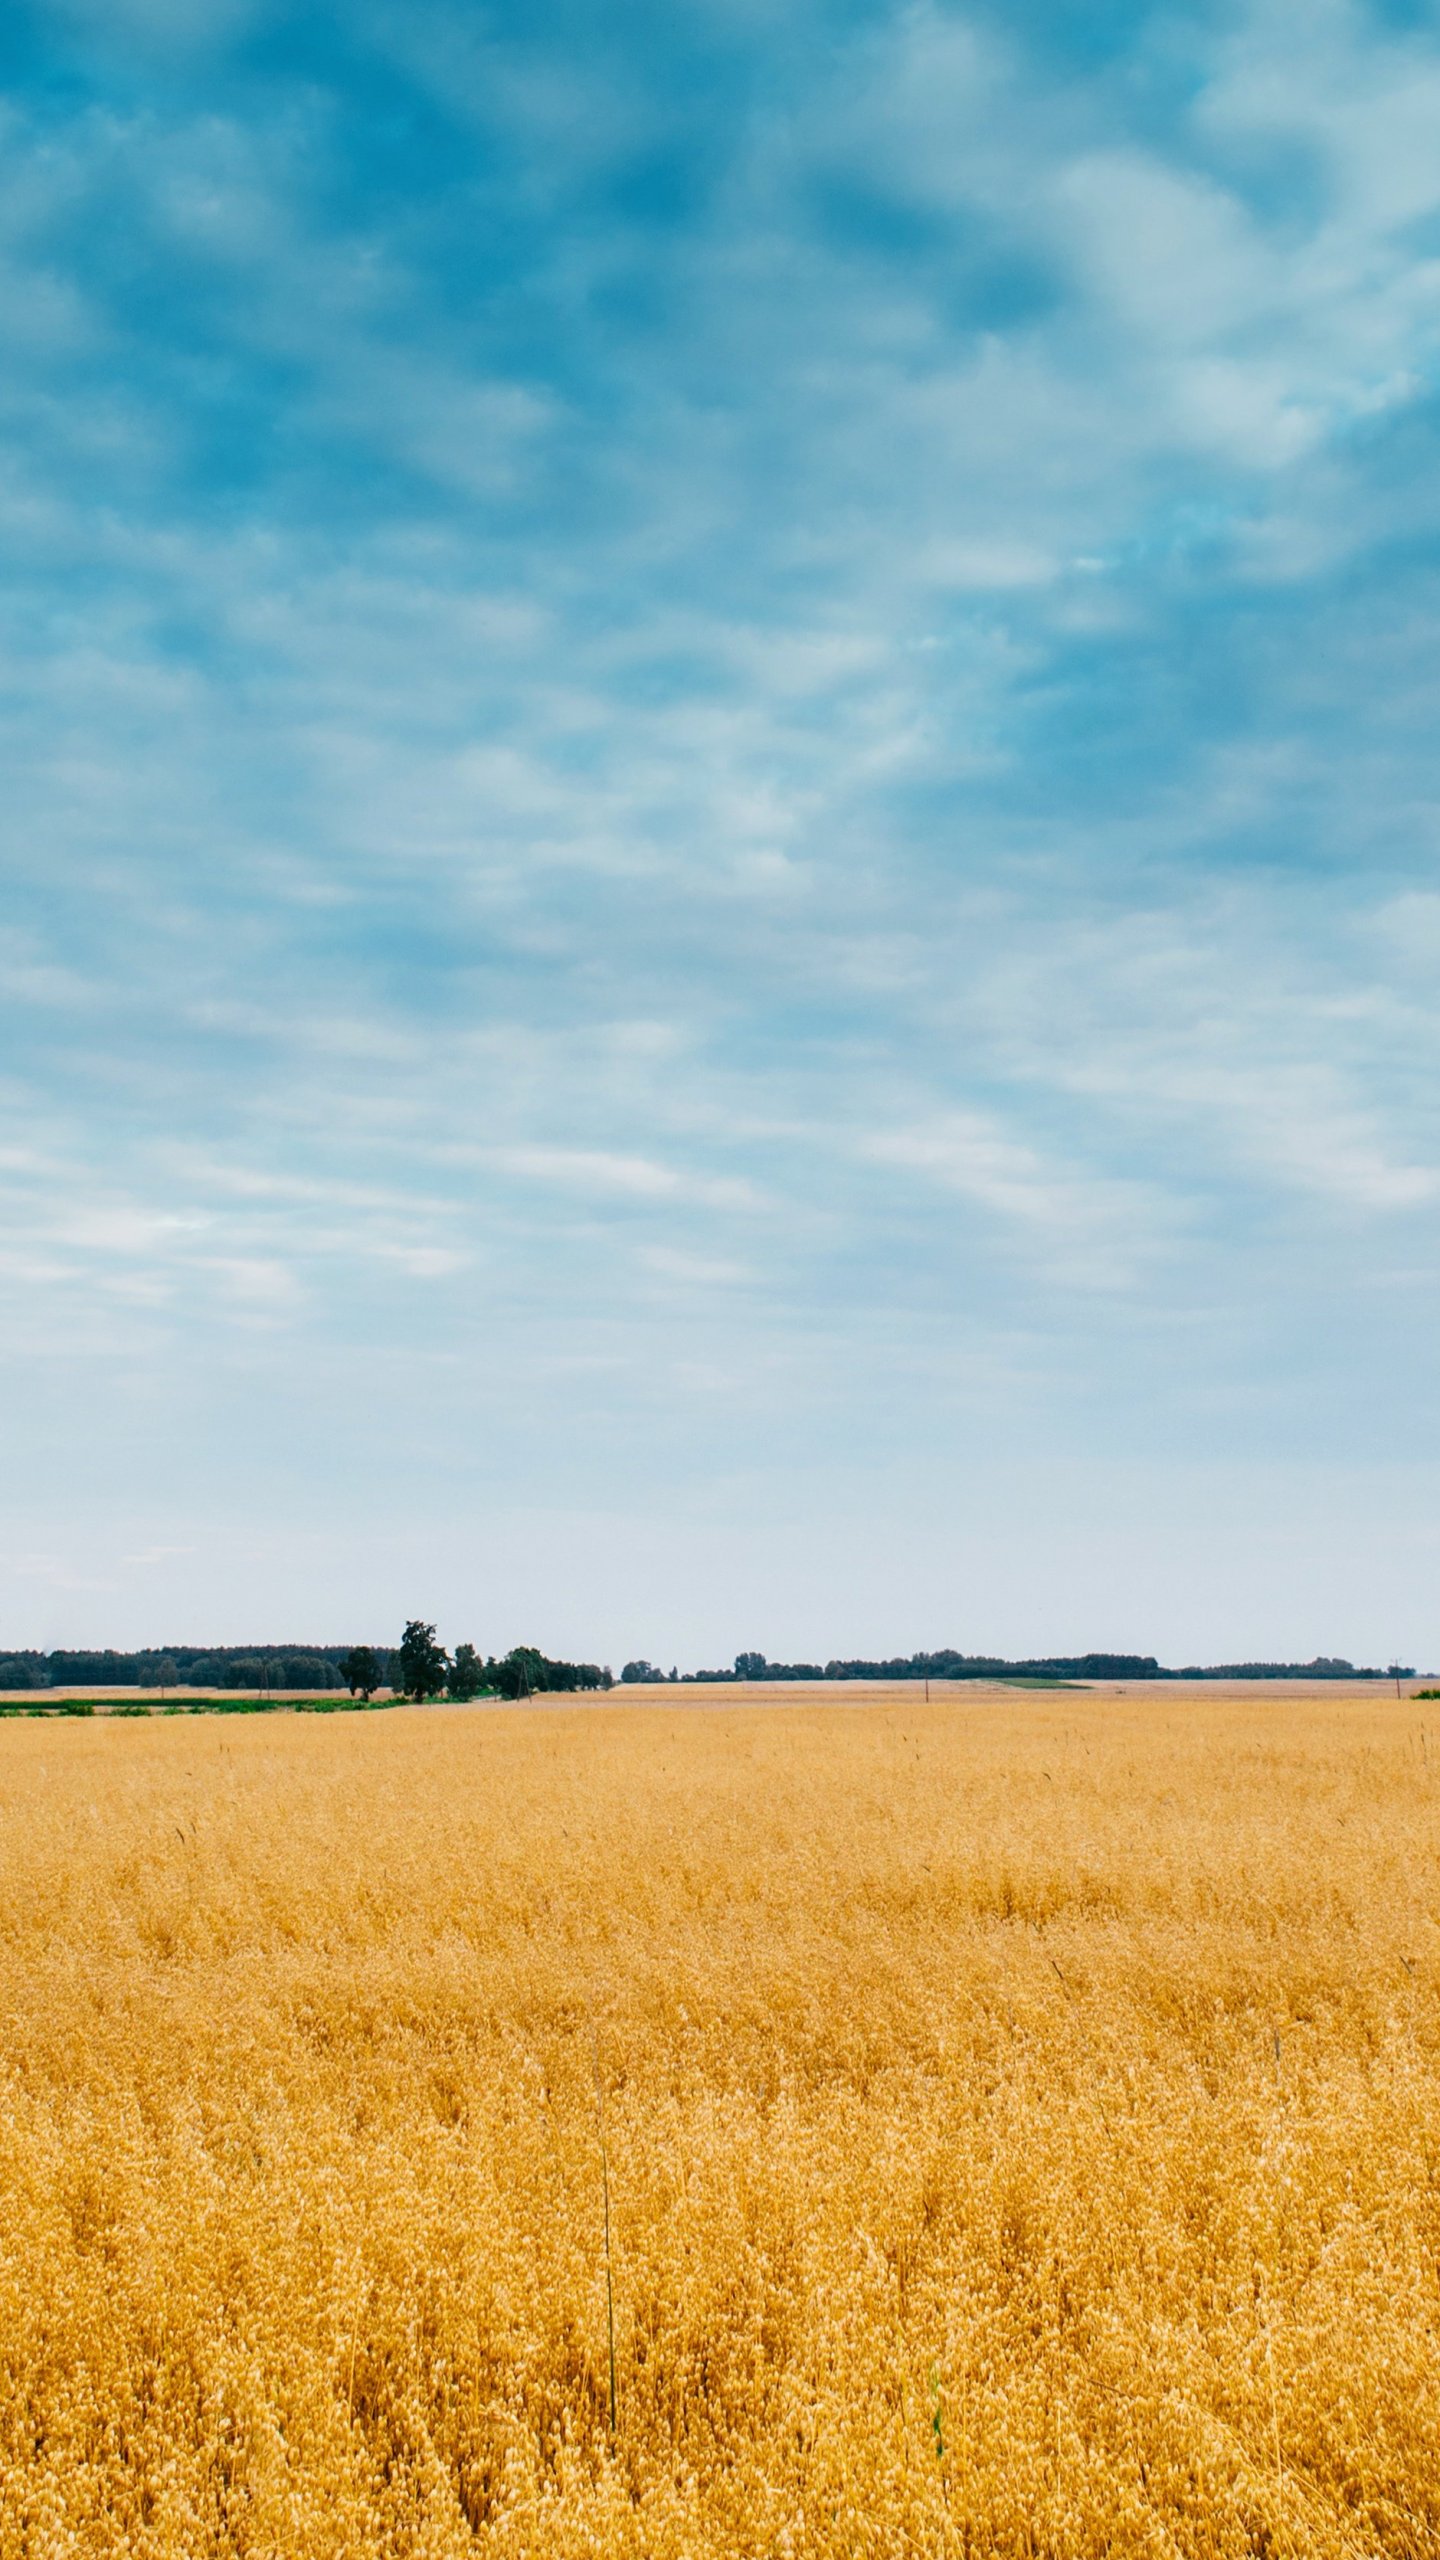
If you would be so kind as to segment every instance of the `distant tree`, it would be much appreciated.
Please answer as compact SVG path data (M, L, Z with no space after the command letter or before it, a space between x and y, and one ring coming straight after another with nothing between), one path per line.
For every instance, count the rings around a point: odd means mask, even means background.
M143 1667L139 1656L111 1651L75 1651L68 1650L51 1652L47 1665L41 1665L42 1677L36 1685L76 1686L81 1684L101 1686L135 1685L141 1682Z
M508 1694L515 1696L529 1696L550 1684L545 1676L550 1667L542 1653L535 1647L522 1645L512 1648L505 1658L502 1668L510 1675L512 1685Z
M336 1684L337 1674L328 1659L316 1654L295 1654L284 1657L282 1666L284 1687L291 1690L310 1689L328 1689Z
M622 1668L621 1683L630 1685L648 1684L663 1680L664 1675L662 1671L642 1657L626 1663Z
M352 1647L339 1664L340 1675L352 1697L358 1695L368 1701L380 1683L380 1667L375 1651L367 1645Z
M445 1688L449 1662L445 1649L437 1643L434 1624L411 1620L406 1626L399 1652L400 1686L404 1695L417 1701L439 1695Z
M167 1656L162 1658L149 1660L141 1670L140 1685L147 1687L157 1687L163 1690L175 1686L179 1678L178 1668L173 1658Z
M448 1694L455 1700L472 1700L488 1686L485 1666L481 1661L473 1644L463 1643L457 1646L450 1668L447 1683Z
M764 1679L767 1667L767 1658L763 1653L751 1651L738 1654L735 1659L735 1677L742 1679Z

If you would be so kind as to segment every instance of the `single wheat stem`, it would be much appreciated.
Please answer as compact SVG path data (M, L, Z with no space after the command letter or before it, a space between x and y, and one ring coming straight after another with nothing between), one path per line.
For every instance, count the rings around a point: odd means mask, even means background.
M592 2040L597 2120L602 2169L603 2218L606 2286L609 2387L609 2431L613 2443L617 2430L617 2404L610 2207L608 2177L608 2159L598 2047L598 2030L592 2026Z
M1272 2440L1277 2502L1282 2496L1283 2478L1278 2417L1278 2402L1268 2296L1262 2281L1261 2294L1261 2307L1266 2349L1272 2424Z

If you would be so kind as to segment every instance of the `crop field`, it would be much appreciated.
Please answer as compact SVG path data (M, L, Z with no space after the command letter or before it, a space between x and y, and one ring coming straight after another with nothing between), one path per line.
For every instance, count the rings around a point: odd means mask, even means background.
M0 1727L0 2558L489 2554L749 2560L810 2555L1426 2555L1440 2552L1440 1816L1433 1705L1375 1697L901 1692L851 1696L296 1717L11 1722Z

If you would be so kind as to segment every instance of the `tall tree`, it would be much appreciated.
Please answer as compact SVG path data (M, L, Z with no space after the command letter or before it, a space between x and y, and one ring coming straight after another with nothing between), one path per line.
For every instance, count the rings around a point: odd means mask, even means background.
M480 1694L487 1686L485 1667L479 1658L472 1643L461 1643L456 1648L447 1683L448 1693L455 1700L470 1700Z
M355 1646L344 1656L339 1666L340 1674L352 1696L359 1695L368 1701L380 1683L380 1668L376 1653L370 1646Z
M438 1695L445 1689L449 1660L446 1650L437 1643L434 1624L411 1620L406 1626L399 1652L400 1685L404 1695L417 1701Z

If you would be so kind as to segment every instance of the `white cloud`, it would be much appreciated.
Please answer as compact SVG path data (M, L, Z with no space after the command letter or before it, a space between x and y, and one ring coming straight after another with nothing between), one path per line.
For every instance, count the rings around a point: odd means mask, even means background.
M683 1288L732 1288L749 1284L757 1277L750 1266L730 1259L694 1253L672 1246L651 1245L642 1248L637 1258L644 1270L663 1282L676 1284Z
M279 1260L270 1257L227 1255L208 1255L204 1267L215 1273L227 1295L243 1307L278 1311L291 1309L301 1297L301 1284L295 1271Z
M60 965L44 952L33 935L0 931L0 998L12 1004L74 1010L86 1004L94 990L79 973Z
M1150 1058L1145 1084L1151 1112L1186 1118L1214 1137L1233 1162L1362 1214L1418 1209L1440 1196L1440 1168L1406 1161L1391 1148L1375 1114L1357 1106L1345 1091L1345 1081L1320 1061L1286 1064L1252 1058L1228 1066L1171 1057Z
M485 1157L498 1171L582 1194L619 1197L641 1202L687 1202L715 1210L751 1212L765 1205L761 1192L750 1180L716 1176L606 1150L529 1145L489 1149Z
M1275 321L1287 311L1284 254L1264 240L1241 206L1212 179L1168 166L1154 155L1133 149L1078 155L1055 179L1056 208L1074 256L1114 314L1140 332L1150 347L1191 348L1262 320Z
M986 1112L952 1110L931 1121L872 1133L861 1142L861 1154L876 1164L915 1173L972 1203L1012 1230L1041 1276L1064 1285L1132 1286L1143 1263L1157 1252L1169 1215L1158 1195L1148 1201L1140 1188L1048 1157Z

